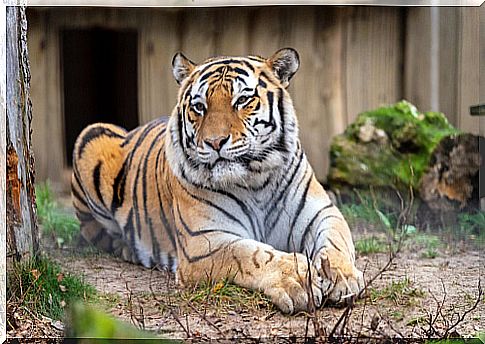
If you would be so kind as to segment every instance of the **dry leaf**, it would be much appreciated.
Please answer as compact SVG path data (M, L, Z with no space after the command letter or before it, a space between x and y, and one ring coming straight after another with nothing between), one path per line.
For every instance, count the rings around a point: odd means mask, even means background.
M61 272L62 273L58 273L57 276L57 281L60 282L63 280L64 276L65 275Z
M66 292L67 288L63 285L60 284L59 287L62 292Z
M34 277L36 281L40 276L42 274L36 269L34 269L30 271Z

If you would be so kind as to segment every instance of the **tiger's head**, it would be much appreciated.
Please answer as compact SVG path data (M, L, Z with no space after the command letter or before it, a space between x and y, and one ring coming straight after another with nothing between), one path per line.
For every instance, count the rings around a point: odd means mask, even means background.
M208 59L204 63L197 65L180 53L175 55L172 63L174 76L180 87L177 104L174 109L168 125L169 133L167 140L167 158L172 169L177 176L206 187L224 188L236 184L240 186L258 187L265 183L275 172L284 168L296 150L298 143L298 128L292 102L286 89L290 80L299 67L299 55L294 49L286 48L278 51L268 59L254 56L240 57L219 57Z

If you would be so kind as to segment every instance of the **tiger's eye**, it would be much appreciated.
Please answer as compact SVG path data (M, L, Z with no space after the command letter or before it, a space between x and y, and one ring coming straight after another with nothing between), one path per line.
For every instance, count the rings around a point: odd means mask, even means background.
M193 105L193 106L197 112L202 112L200 113L204 112L205 108L205 106L201 103L197 103Z
M238 98L236 102L237 105L241 105L248 101L249 97L247 96L242 96Z

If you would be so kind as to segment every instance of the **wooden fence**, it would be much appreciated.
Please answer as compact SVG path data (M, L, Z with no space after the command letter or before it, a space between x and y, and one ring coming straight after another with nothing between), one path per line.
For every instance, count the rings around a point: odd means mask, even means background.
M325 180L329 163L328 154L331 138L343 131L359 112L406 98L423 110L437 110L445 112L451 122L466 131L479 132L479 119L468 116L468 106L479 103L480 70L484 74L485 52L485 8L326 7L302 6L291 7L171 9L36 8L29 11L29 43L32 73L32 94L34 117L34 140L39 179L63 180L59 171L66 170L63 136L64 124L69 118L63 112L63 92L61 78L62 64L59 57L59 30L66 28L88 28L135 29L138 33L138 90L139 120L143 123L161 114L169 114L175 103L177 88L171 74L171 59L176 51L182 51L196 63L212 55L243 55L249 53L268 56L281 47L291 46L297 49L301 57L301 69L295 76L290 87L299 118L302 143L319 179Z

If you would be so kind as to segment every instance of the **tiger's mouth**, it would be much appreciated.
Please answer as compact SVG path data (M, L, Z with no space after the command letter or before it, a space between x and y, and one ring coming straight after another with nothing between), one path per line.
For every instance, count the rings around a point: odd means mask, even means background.
M238 156L229 158L221 156L219 156L212 162L207 163L205 164L207 168L211 170L215 167L229 167L237 165L246 166L247 166L253 161L258 158L249 156L248 154Z
M207 164L209 169L211 169L215 167L217 165L221 166L233 164L236 161L221 157L219 156L214 162Z

